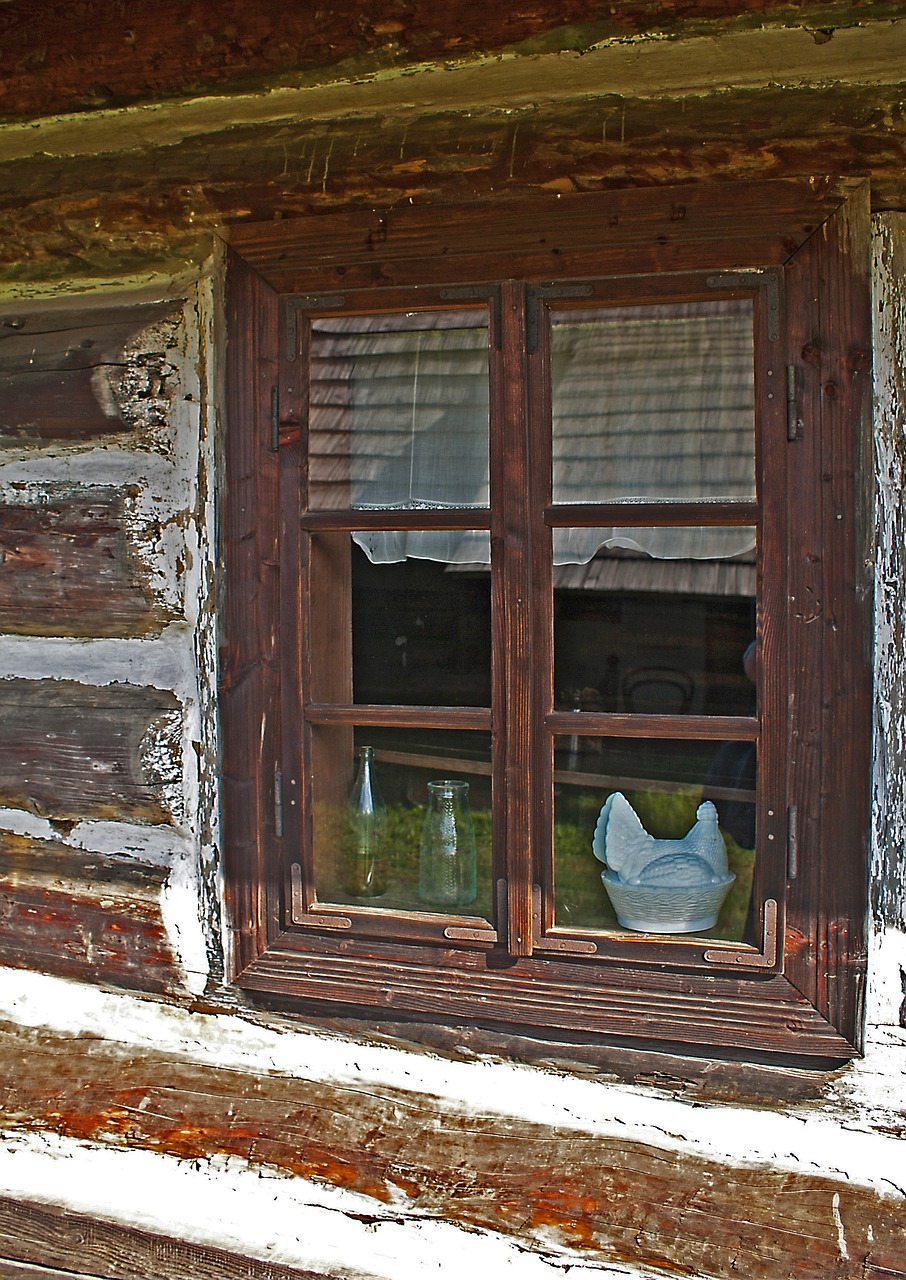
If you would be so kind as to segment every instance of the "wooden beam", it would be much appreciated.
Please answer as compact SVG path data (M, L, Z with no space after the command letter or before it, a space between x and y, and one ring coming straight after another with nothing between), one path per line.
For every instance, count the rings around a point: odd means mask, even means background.
M321 1273L268 1263L222 1250L112 1223L62 1209L0 1197L0 1272L5 1280L329 1280Z
M0 506L0 629L9 634L106 637L143 635L160 630L176 614L155 600L140 562L132 553L122 492L109 487L92 487L60 494L52 488L41 493L46 502Z
M82 0L77 10L65 0L45 0L38 13L28 0L7 0L2 13L3 82L2 115L8 119L216 92L262 87L303 77L357 74L515 50L526 54L562 50L584 51L602 42L644 34L678 37L705 33L715 35L776 25L808 25L826 42L834 28L899 17L903 6L881 0L855 4L848 0L693 0L681 5L653 5L646 0L624 0L620 5L588 4L586 0L533 0L516 11L498 10L477 0L388 6L381 0L359 0L319 9L264 0L250 6L240 0L211 0L201 8L187 0L131 1L127 13L100 0Z
M347 1085L196 1064L178 1057L38 1030L4 1028L0 1030L0 1077L9 1082L3 1106L9 1130L46 1129L104 1145L153 1150L189 1160L233 1156L298 1177L359 1192L373 1201L377 1218L441 1218L515 1237L524 1248L549 1249L552 1233L561 1245L581 1249L589 1259L736 1280L858 1278L906 1273L906 1242L902 1229L902 1197L813 1172L752 1161L739 1167L682 1147L663 1148L626 1137L539 1124L472 1108L455 1111L438 1099L356 1081ZM844 1230L848 1256L840 1256L840 1230ZM47 1262L60 1266L60 1255L50 1253Z
M159 992L180 990L182 983L178 965L171 952L161 912L161 893L167 881L167 871L123 858L77 850L56 841L44 841L0 831L0 964L40 971L91 982L106 982L132 989Z
M68 681L1 680L0 685L0 804L22 808L59 822L91 818L166 823L172 818L164 787L181 785L182 769L179 702L172 693L149 688L115 685L99 688Z
M5 308L0 314L0 447L56 440L71 441L96 439L113 434L140 431L166 390L167 379L173 370L167 359L166 342L175 340L172 334L158 330L148 334L146 347L142 347L140 333L166 319L174 330L177 305L172 302L138 307L102 307L42 312Z

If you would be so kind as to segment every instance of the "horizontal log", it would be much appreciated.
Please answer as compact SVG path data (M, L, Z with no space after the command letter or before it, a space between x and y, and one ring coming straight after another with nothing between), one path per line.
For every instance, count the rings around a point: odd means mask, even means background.
M172 693L141 687L114 685L98 688L67 681L1 680L0 685L0 804L22 808L54 820L117 819L166 824L173 817L167 797L180 787L182 772L179 702Z
M450 1110L440 1099L359 1083L344 1085L199 1065L174 1057L39 1030L0 1029L0 1075L10 1083L4 1102L8 1127L39 1131L44 1127L88 1141L156 1150L192 1160L228 1155L372 1197L377 1213L422 1219L429 1216L502 1232L528 1247L549 1248L552 1234L560 1244L581 1249L589 1258L737 1280L771 1280L794 1275L800 1280L863 1280L864 1275L906 1272L902 1195L882 1196L872 1189L818 1174L753 1163L741 1168L688 1150L661 1148L622 1136L592 1135L566 1126L548 1126L481 1111L480 1099L470 1110Z
M0 29L5 57L2 111L6 118L165 98L284 72L300 72L371 57L375 70L392 62L458 57L499 50L530 40L532 51L563 47L583 48L603 39L652 32L679 36L686 30L698 33L711 21L717 34L732 26L763 26L775 17L784 23L817 21L823 28L853 20L850 3L802 0L793 7L784 0L695 0L679 5L653 5L647 0L625 0L619 5L589 5L586 0L537 0L516 10L498 10L476 0L454 0L447 4L388 6L380 0L363 0L317 9L307 5L288 7L279 0L260 0L251 6L238 0L215 0L199 8L185 0L167 0L156 5L131 3L127 14L103 0L81 0L78 10L64 0L45 0L37 12L29 0L13 0L3 6ZM899 16L898 5L873 1L857 7L857 20Z
M128 272L152 261L174 272L185 269L185 255L208 251L204 232L233 223L303 217L344 209L388 209L405 204L546 193L554 204L558 193L743 180L785 179L830 173L871 178L874 208L906 208L906 137L899 106L902 95L899 85L729 91L676 102L606 95L575 105L524 107L510 115L489 107L368 115L368 87L362 85L360 116L348 119L238 126L175 143L109 155L23 159L2 166L14 200L0 198L0 280L25 281ZM77 234L78 254L67 249ZM739 121L757 122L740 131Z
M75 850L56 841L37 840L0 831L0 964L149 992L177 991L181 984L178 966L171 952L161 912L161 894L168 872L123 858Z
M159 331L147 334L147 350L127 350L140 332L176 314L172 303L137 306L34 313L6 309L0 315L0 447L51 440L91 440L143 426L155 397L160 397L171 369L164 350L168 335Z
M131 551L123 495L112 489L90 488L75 496L52 498L37 504L0 506L0 631L10 634L89 636L101 637L139 635L160 630L174 614L157 603L148 584L146 572Z
M217 1249L176 1240L171 1237L103 1221L62 1209L0 1197L0 1272L5 1280L111 1280L329 1280L321 1273L262 1262Z

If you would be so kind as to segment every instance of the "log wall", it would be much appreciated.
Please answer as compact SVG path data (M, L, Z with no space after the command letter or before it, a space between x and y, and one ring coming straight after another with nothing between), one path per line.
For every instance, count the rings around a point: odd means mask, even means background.
M904 317L906 170L902 5L692 0L685 5L537 3L509 12L458 0L450 6L373 3L322 10L272 3L42 4L11 0L0 9L0 514L0 1271L11 1276L312 1278L344 1275L505 1274L514 1280L594 1275L900 1280L906 1275L903 1177L906 932L903 635ZM872 951L865 1060L832 1077L562 1043L491 1038L479 1029L355 1020L332 1009L266 1012L225 987L218 878L216 539L219 320L209 258L215 229L254 220L495 197L550 200L567 191L806 175L820 192L841 179L870 177L876 215L877 715ZM259 1232L252 1184L263 1184L281 1214ZM97 1191L87 1174L96 1158L117 1171ZM223 1215L206 1218L205 1186L223 1198Z

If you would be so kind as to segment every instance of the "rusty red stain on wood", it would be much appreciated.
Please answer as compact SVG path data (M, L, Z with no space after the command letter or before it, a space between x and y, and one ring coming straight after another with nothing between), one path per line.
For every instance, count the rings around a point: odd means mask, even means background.
M545 1248L552 1236L594 1258L735 1279L768 1280L795 1275L798 1280L862 1280L867 1265L899 1275L906 1268L901 1199L803 1171L724 1165L690 1150L662 1150L618 1136L600 1135L445 1108L443 1102L382 1087L352 1086L208 1067L174 1057L40 1032L0 1028L0 1073L10 1082L5 1102L6 1126L38 1130L51 1128L83 1140L157 1150L190 1160L230 1154L311 1180L353 1189L400 1213L395 1188L403 1188L415 1212L499 1231ZM836 1195L845 1229L850 1259L840 1258L836 1222L828 1207Z
M77 851L55 841L36 840L0 832L0 963L95 982L108 982L125 988L162 992L181 988L179 967L172 953L161 913L160 896L166 881L166 871L110 856Z

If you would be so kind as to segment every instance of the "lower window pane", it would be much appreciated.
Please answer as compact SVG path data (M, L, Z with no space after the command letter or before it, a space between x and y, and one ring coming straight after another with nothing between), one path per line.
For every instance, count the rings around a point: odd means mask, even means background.
M316 726L312 732L313 776L313 838L317 901L386 910L492 918L490 734L479 732Z
M719 939L752 942L752 894L755 859L755 799L757 763L754 743L615 739L575 735L555 738L554 871L555 922L558 927L674 934L695 932Z

